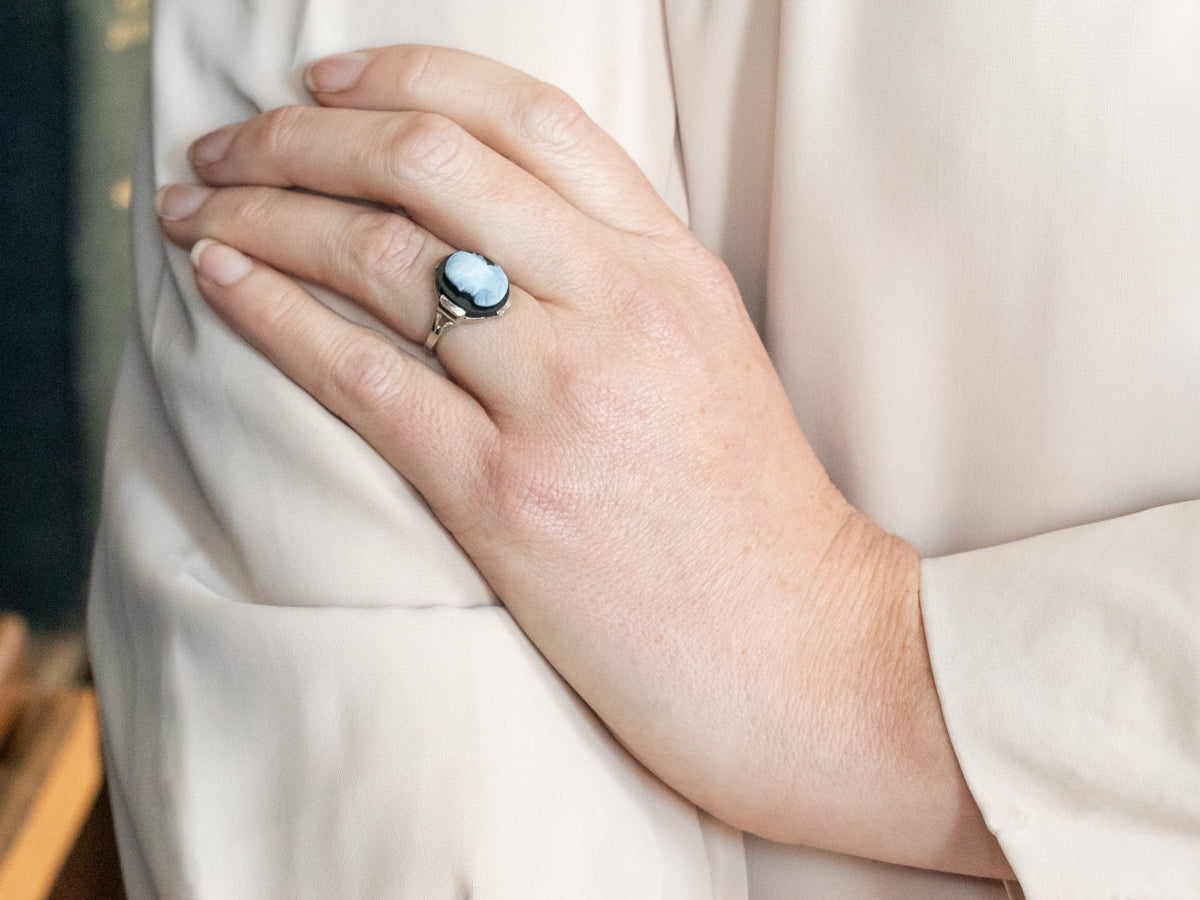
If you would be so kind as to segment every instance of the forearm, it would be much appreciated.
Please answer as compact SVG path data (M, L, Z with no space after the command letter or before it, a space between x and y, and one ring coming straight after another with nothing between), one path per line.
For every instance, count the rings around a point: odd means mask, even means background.
M172 188L161 197L164 228L194 253L200 290L233 328L359 433L416 486L547 658L649 769L719 816L772 837L908 863L994 873L994 854L981 859L959 776L941 725L920 635L915 553L856 514L830 482L805 436L727 270L681 225L625 155L561 93L480 58L411 46L359 56L360 89L314 90L335 109L282 109L208 136L192 147L192 161L208 189ZM423 342L430 330L429 275L452 248L485 246L509 270L511 311L496 323L453 329L436 347L448 381L322 307L278 270L340 289L407 340ZM282 238L301 219L367 244L354 253ZM482 104L455 82L493 79L526 103ZM229 248L195 242L209 235L245 248L273 270ZM514 230L510 200L519 196L526 227ZM371 207L337 201L339 194L375 200ZM553 249L553 260L528 252L532 245ZM378 237L397 254L378 260ZM620 184L624 203L611 204L612 184ZM306 186L303 195L269 185ZM496 108L515 111L494 122Z
M919 608L919 559L912 547L850 510L839 497L830 501L824 528L805 528L812 541L758 550L788 561L795 576L760 579L751 561L704 597L679 599L691 607L687 617L667 609L673 626L581 623L580 644L554 651L569 629L560 618L553 633L535 635L535 640L566 668L565 674L633 752L683 794L726 821L779 842L809 845L908 865L996 877L1011 877L1011 871L966 787L943 722L926 650ZM834 534L826 546L815 536Z

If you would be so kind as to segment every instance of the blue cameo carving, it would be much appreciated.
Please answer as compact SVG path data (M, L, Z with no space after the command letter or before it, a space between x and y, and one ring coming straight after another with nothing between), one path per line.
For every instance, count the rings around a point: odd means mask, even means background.
M501 267L479 254L467 251L458 251L446 258L438 269L438 288L446 294L447 298L464 309L468 316L485 316L494 313L507 300L509 292L509 282Z

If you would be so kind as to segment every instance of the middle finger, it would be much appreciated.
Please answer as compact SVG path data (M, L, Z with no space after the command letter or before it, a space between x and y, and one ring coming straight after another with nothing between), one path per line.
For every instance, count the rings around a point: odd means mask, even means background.
M475 139L451 120L429 112L387 112L284 106L200 138L189 154L197 174L212 185L258 184L300 188L332 195L360 198L405 209L412 219L448 244L477 250L499 263L513 280L544 301L567 302L585 294L603 272L603 248L612 238L601 225L575 209L544 183Z

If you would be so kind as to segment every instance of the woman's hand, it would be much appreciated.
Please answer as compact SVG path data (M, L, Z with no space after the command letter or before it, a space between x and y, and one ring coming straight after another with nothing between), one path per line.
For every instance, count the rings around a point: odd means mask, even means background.
M917 554L854 511L828 480L795 421L787 398L726 269L676 219L625 153L562 92L483 58L428 47L398 47L320 60L309 69L310 86L323 108L282 108L210 134L192 146L192 162L205 187L176 185L159 192L166 235L194 251L199 289L220 315L278 367L370 442L429 502L537 646L639 759L678 790L719 817L768 837L926 866L1001 874L1007 869L964 786L941 719L920 627ZM503 266L513 284L508 315L447 330L436 347L446 378L372 331L351 324L314 300L284 273L341 291L402 336L420 345L435 321L434 268L453 249L477 250Z

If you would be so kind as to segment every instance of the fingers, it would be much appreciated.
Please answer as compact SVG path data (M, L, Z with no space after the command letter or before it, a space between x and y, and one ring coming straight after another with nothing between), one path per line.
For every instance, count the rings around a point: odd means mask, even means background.
M572 207L557 193L517 165L482 144L445 116L422 112L388 113L355 110L284 107L209 135L193 145L191 157L196 172L211 185L257 184L300 188L325 194L359 198L403 209L424 228L452 247L480 252L502 265L511 278L541 300L552 301L576 296L593 283L603 269L604 247L613 240L610 232Z
M306 83L316 99L325 106L435 112L450 118L477 139L540 179L582 212L614 228L639 235L681 226L638 167L617 143L590 119L580 106L560 89L496 62L464 51L417 45L404 45L339 55L314 62L306 71Z
M307 294L290 279L224 245L205 240L192 248L198 286L218 314L276 367L366 439L390 464L404 473L450 526L455 510L464 507L495 432L486 412L464 391L399 350L378 334L346 321Z
M319 283L354 299L379 321L416 344L424 343L433 323L437 299L433 279L434 269L452 249L405 217L387 211L328 198L270 188L245 187L217 189L191 185L172 185L159 190L156 200L165 234L181 246L190 247L204 237L237 247L254 258L310 282ZM438 347L438 356L449 375L466 388L492 413L513 412L535 392L537 363L549 338L545 310L524 291L512 288L508 313L499 319L458 325L446 332ZM296 295L297 303L312 299Z
M187 249L204 236L234 246L252 257L309 282L318 283L355 300L381 322L414 343L422 343L434 319L434 303L429 294L433 269L453 249L404 217L383 210L290 191L268 188L238 187L216 190L207 187L181 184L162 188L155 199L164 231L169 238Z

